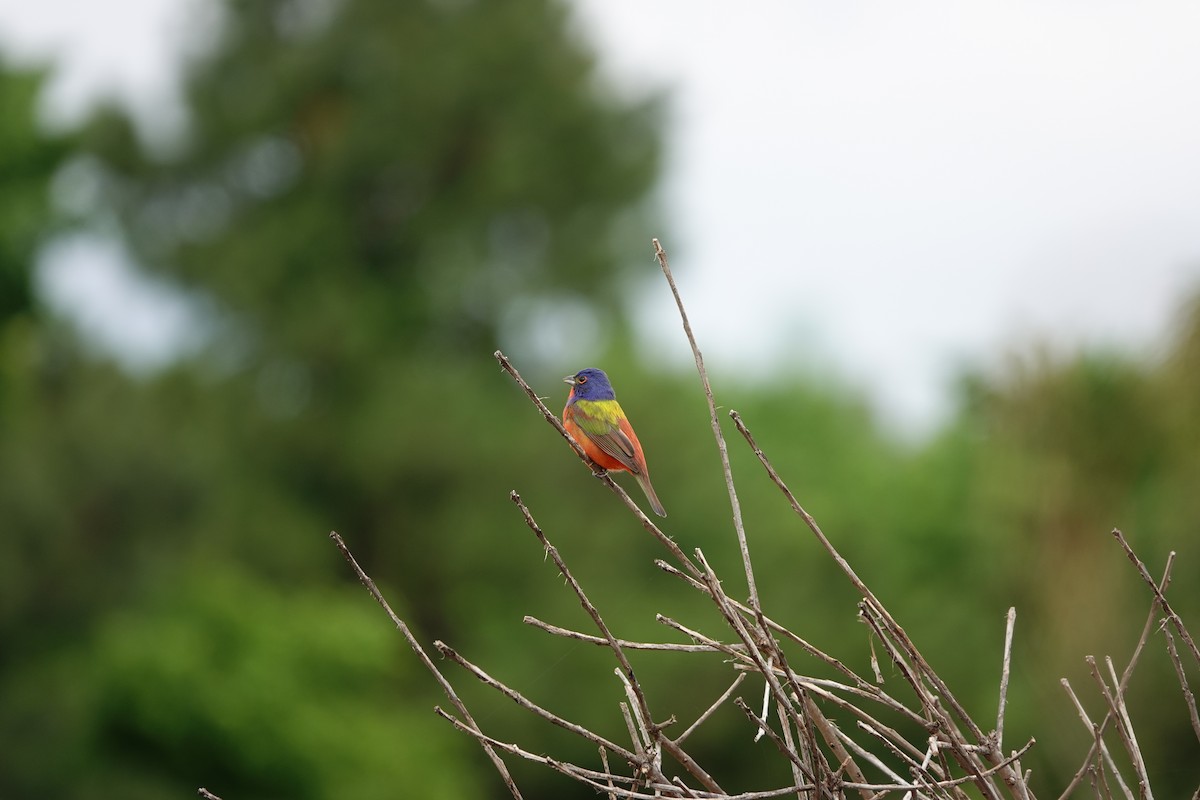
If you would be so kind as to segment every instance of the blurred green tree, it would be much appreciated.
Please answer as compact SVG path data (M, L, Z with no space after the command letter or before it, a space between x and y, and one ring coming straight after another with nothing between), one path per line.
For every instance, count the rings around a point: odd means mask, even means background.
M100 202L78 223L116 230L143 270L172 282L202 307L208 347L157 376L135 380L60 337L36 350L6 334L4 416L0 433L0 503L5 509L3 639L24 642L0 658L0 739L7 744L0 795L159 797L218 778L237 797L391 796L397 786L422 797L478 796L477 774L452 765L469 743L427 712L436 691L409 657L361 632L375 615L323 534L341 528L377 577L405 587L393 600L427 633L471 641L494 636L513 548L489 544L501 506L483 509L477 491L537 462L510 422L521 402L497 378L489 353L506 339L521 341L564 307L588 330L621 328L627 254L649 241L642 224L658 164L657 103L622 99L604 86L559 1L480 3L227 2L211 49L188 65L184 89L191 118L186 139L167 155L146 148L123 111L103 108L83 127L69 166L98 185ZM5 75L2 173L5 220L0 276L6 286L2 322L30 310L28 285L37 237L53 230L45 189L65 153L33 127L33 80ZM537 483L548 496L559 481L549 475Z

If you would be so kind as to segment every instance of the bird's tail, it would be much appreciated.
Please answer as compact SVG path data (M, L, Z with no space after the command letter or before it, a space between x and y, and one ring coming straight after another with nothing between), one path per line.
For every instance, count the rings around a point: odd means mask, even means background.
M653 488L647 473L643 470L635 475L636 480L648 499L654 512L661 517L666 517L667 515Z

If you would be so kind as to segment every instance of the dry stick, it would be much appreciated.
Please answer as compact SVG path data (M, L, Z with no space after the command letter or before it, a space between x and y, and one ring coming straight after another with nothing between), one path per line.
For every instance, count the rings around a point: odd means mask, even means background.
M210 792L206 789L201 786L198 790L198 795L205 800L220 800L222 799Z
M524 750L515 744L505 743L488 736L466 725L440 708L434 708L437 713L457 728L498 749L534 762L545 765L575 780L613 797L634 798L641 800L656 800L664 795L658 794L647 794L622 788L615 785L614 781L635 784L637 780L631 777L616 775L608 771L599 772L545 756L537 755ZM702 793L688 795L694 797L731 799L725 794ZM748 795L736 795L743 800L747 800Z
M608 475L607 471L589 458L578 443L568 433L560 420L546 406L541 399L523 379L516 369L502 352L498 350L493 353L500 365L515 381L540 411L549 424L563 437L576 454L609 489L621 499L624 503L637 517L645 529L653 535L693 576L700 577L700 572L674 541L649 519L623 489Z
M996 730L995 731L995 746L997 754L1002 753L1004 724L1011 663L1011 653L1016 615L1016 607L1010 607L1006 616L1006 624L1005 641L1003 655Z
M622 648L559 555L556 549L548 540L517 493L513 491L509 496L521 511L526 523L569 584L584 608L605 638L619 663L624 677L630 681L632 693L636 701L636 710L643 721L652 740L661 741L663 748L709 790L717 792L723 791L713 778L667 737L661 735L660 727L653 722L644 693Z
M807 776L811 769L803 761L795 748L790 747L770 726L767 720L759 717L748 705L743 698L739 697L734 699L735 706L744 713L751 722L757 726L757 730L764 732L778 748L781 754L785 756L799 772ZM788 722L785 717L782 724L786 729Z
M973 782L979 777L989 777L1012 765L1016 760L1033 746L1036 740L1030 739L1021 749L984 771L980 776L968 775L952 779L931 782L927 785L913 783L908 785L889 785L871 784L859 785L848 782L842 785L847 788L864 788L876 791L880 790L897 791L922 791L927 788L942 789L960 786Z
M701 644L688 644L645 642L638 642L621 639L617 639L618 644L623 648L629 650L671 651L688 653L721 652L717 647ZM543 621L535 617L527 615L523 618L523 622L553 635L577 640L603 647L609 647L608 639L560 627Z
M629 704L625 702L619 702L619 708L626 725L627 731L635 751L638 757L639 762L643 761L645 756L645 750L642 738L640 737L632 715L630 709ZM638 770L638 776L639 780L643 778L642 772L644 771L639 765Z
M1093 745L1089 753L1088 759L1077 775L1072 785L1076 784L1084 773L1094 773L1097 767L1102 775L1105 762L1116 777L1119 786L1128 800L1133 800L1133 796L1120 773L1110 752L1103 740L1103 725L1095 725L1065 677L1059 680L1068 694L1082 722L1093 733ZM1060 800L1067 798L1065 793ZM1105 721L1111 718L1106 716Z
M692 798L696 798L698 795L694 792L677 776L672 776L672 784L678 787L683 792L685 797Z
M542 545L545 552L553 561L561 574L575 593L585 611L601 633L620 664L622 670L632 683L638 712L651 725L651 718L646 699L623 649L581 587L561 558L557 550L549 541L516 491L511 491L510 498L520 510L527 525Z
M792 727L789 723L786 711L781 704L776 703L777 715L781 724L781 729L784 743L789 752L796 752L797 745L792 734ZM803 773L795 763L791 763L792 777L795 784L804 784ZM765 733L765 728L760 728L755 737L756 742L761 734ZM803 793L797 792L798 800L804 800Z
M1155 625L1161 604L1159 598L1163 596L1170 583L1175 554L1173 550L1168 555L1161 581L1155 587L1155 595L1142 632L1121 678L1119 689L1124 694L1135 667ZM1113 717L1109 711L1101 721L1097 730L1097 734L1081 766L1060 796L1058 800L1066 800L1078 785L1095 757L1105 729ZM1063 679L1061 683L1073 697L1068 683ZM1082 708L1076 699L1076 707Z
M838 728L837 733L846 748L852 750L882 773L894 781L899 782L903 780L900 775L885 764L879 757L867 750L850 736Z
M338 533L330 532L330 537L356 574L360 582L383 609L421 662L433 676L459 714L472 726L479 728L472 716L449 682L429 657L403 620L399 618L390 606L374 582L363 570ZM490 745L481 741L484 750L496 768L513 797L520 800L522 796L504 762Z
M931 782L938 780L938 777L919 761L912 757L912 753L898 747L894 740L885 737L871 725L859 721L858 727L876 738L896 757L903 761L908 767L911 775L915 778L924 776ZM911 748L911 743L903 740L904 744ZM916 754L923 757L922 753Z
M937 691L978 742L985 739L983 732L959 702L942 679L924 659L912 641L883 605L831 543L812 517L799 503L756 442L736 411L730 411L730 416L771 479L783 493L796 513L800 516L850 581L875 611L897 643L906 651L914 666ZM955 742L953 750L965 769L977 773L985 767L976 754ZM996 800L998 796L991 785L981 780L978 786L986 797ZM1009 768L1002 777L1010 783L1019 779ZM996 755L989 754L995 763Z
M1187 681L1186 674L1176 648L1174 638L1169 629L1164 628L1163 632L1166 638L1168 652L1180 683L1185 700L1188 707L1192 726L1199 742L1200 740L1200 716L1197 711L1197 707L1194 695Z
M1089 667L1090 673L1109 707L1110 712L1117 721L1116 730L1130 758L1139 783L1138 798L1148 798L1149 785L1138 765L1138 757L1136 741L1130 738L1131 731L1124 723L1124 716L1121 712L1119 706L1124 704L1123 696L1119 694L1115 697L1100 672L1094 657L1089 655L1084 658Z
M439 640L434 642L434 647L445 657L453 661L476 677L479 681L503 694L522 707L540 717L599 746L604 746L619 754L635 767L639 760L634 753L579 725L569 721L534 703L515 690L495 678L443 642Z
M907 717L917 724L925 726L927 721L874 684L859 676L834 657L825 653L774 620L764 616L767 628L793 641L811 655L829 665L850 679L858 689L855 693L874 700ZM705 584L690 577L663 561L656 559L655 564L662 570L684 581L699 591L709 595L709 589ZM753 611L746 606L731 598L727 598L729 603L747 616L754 616Z
M778 661L778 668L791 688L793 695L803 706L803 718L806 722L805 738L815 750L814 728L819 730L824 740L839 762L855 782L864 783L866 779L848 751L843 748L835 732L834 727L812 700L808 691L800 681L798 676L791 668L784 652L771 641L771 646ZM869 793L860 791L865 800Z
M769 618L764 617L771 629L800 643L804 648L824 661L835 665L855 682L856 686L851 686L826 679L807 678L791 673L789 680L793 679L809 690L814 690L827 699L893 736L900 746L912 749L915 754L921 753L898 733L869 714L861 708L818 687L833 688L876 702L902 715L922 727L928 727L928 721L879 689L855 674L835 659L812 646ZM728 654L739 661L737 668L756 668L749 657L683 626L658 614L659 621L683 632L696 640ZM656 561L659 567L692 585L699 590L708 593L708 587L695 581L661 561ZM729 604L748 616L752 613L743 605L725 596ZM787 671L777 670L788 677Z
M676 744L681 744L706 721L713 715L720 706L724 704L738 687L746 678L748 673L742 672L737 675L731 684L706 711L701 714L685 731L675 738Z
M656 621L673 628L689 636L711 650L728 655L740 668L751 669L757 669L752 658L747 654L745 645L728 645L710 638L699 632L689 628L674 620L656 613Z
M598 747L599 753L608 785L610 789L614 787L613 779L609 765L607 755L607 750L603 747ZM608 792L609 800L615 800L615 794Z
M1105 662L1112 684L1115 688L1115 697L1122 727L1127 731L1128 740L1132 747L1130 754L1136 772L1139 776L1140 794L1148 800L1152 797L1148 773L1132 721L1125 700L1124 692L1120 687L1113 662L1110 656L1105 656Z
M889 659L900 672L905 681L912 687L921 705L927 715L924 724L927 730L933 730L937 728L946 729L953 727L950 720L943 713L936 698L929 690L901 650L899 645L891 640L884 628L885 623L877 608L865 599L859 603L860 617L883 646Z
M685 308L671 271L667 255L656 237L652 242L658 263L668 283L677 306L685 333L692 350L710 414L710 421L717 444L731 506L734 526L738 541L748 587L750 606L758 613L762 613L748 548L739 501L733 479L726 443L721 430L711 386L703 361L703 357L693 334Z
M807 691L803 690L800 697L804 705L805 715L821 733L822 737L841 765L839 771L844 770L848 773L852 781L866 784L866 777L850 753L842 744L837 726L822 713ZM870 794L864 790L859 790L865 799ZM789 669L788 674L790 679L796 676ZM799 689L803 688L795 681L791 681Z
M1188 647L1197 663L1200 664L1200 651L1184 625L1183 621L1166 600L1164 593L1156 584L1150 575L1145 565L1136 555L1119 529L1114 528L1112 534L1121 545L1127 556L1136 567L1143 580L1150 586L1156 597L1160 606L1175 628L1180 637ZM1173 558L1175 554L1173 550L1168 557Z
M762 654L754 637L746 626L740 614L733 609L714 571L698 548L695 552L697 560L705 570L705 580L710 593L727 622L743 641L758 671L762 674L769 685L773 695L787 711L798 731L805 731L814 751L815 745L810 725L801 718L774 674L774 670L768 667L766 657ZM806 778L820 784L829 771L829 767L821 753L814 752L813 757L822 774L818 777L811 772L806 773Z
M710 422L718 449L731 506L732 517L747 582L749 604L757 619L761 630L765 634L766 626L756 586L739 500L734 482L726 443L722 433L711 386L701 353L690 325L686 310L669 265L668 256L656 237L652 242L658 263L667 281L677 306L684 331L691 347L699 376L703 387L710 416ZM786 698L778 699L790 708ZM778 691L778 685L772 687L772 691Z
M860 725L864 725L870 727L873 735L890 737L895 746L907 751L910 756L917 757L923 756L921 752L897 731L879 720L860 707L828 691L820 685L817 680L797 676L797 680L811 692L857 717ZM850 687L840 687L846 690Z

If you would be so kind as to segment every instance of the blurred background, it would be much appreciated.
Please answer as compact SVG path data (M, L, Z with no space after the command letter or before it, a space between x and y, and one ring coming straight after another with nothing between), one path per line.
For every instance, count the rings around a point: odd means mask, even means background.
M1039 741L1025 762L1048 797L1070 780L1090 741L1058 683L1065 675L1090 698L1084 654L1127 659L1148 611L1148 595L1108 533L1121 526L1155 574L1177 549L1173 603L1197 625L1200 505L1200 53L1194 4L861 4L853 9L773 2L733 15L678 2L410 0L129 0L117 8L75 0L0 4L0 798L189 797L199 785L230 798L503 797L504 789L480 750L430 712L442 697L326 538L336 528L424 643L439 637L543 705L618 738L620 690L604 652L523 627L525 613L577 629L587 622L506 498L517 488L620 637L664 638L655 611L717 634L709 608L651 565L660 550L574 460L490 357L500 346L555 409L567 393L560 376L592 364L608 370L647 450L670 532L685 549L701 546L733 586L741 573L707 413L670 295L651 258L652 235L667 246L722 406L738 408L793 490L982 721L994 714L1006 608L1019 609L1007 742ZM764 602L777 619L862 671L870 652L851 591L741 446L729 442ZM1181 797L1200 780L1200 757L1158 635L1131 686L1133 718L1158 792ZM701 729L693 750L729 787L771 788L790 775L733 708ZM635 660L657 711L688 721L726 687L719 658L643 657ZM590 762L596 754L449 670L482 727L530 750ZM592 797L548 771L513 765L527 797Z

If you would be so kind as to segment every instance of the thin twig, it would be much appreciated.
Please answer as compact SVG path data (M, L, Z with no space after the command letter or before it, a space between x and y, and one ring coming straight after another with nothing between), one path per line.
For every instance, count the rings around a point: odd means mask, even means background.
M392 609L374 582L361 567L339 534L331 531L330 537L349 564L361 583L368 591L376 602L382 607L420 661L436 680L451 703L466 722L473 727L479 728L472 716L449 682L429 657L406 624ZM481 745L514 798L521 800L522 796L506 766L491 745L481 740Z
M1179 680L1188 710L1193 730L1200 742L1200 715L1198 715L1195 697L1188 683L1186 674L1178 653L1173 637L1169 629L1164 628L1163 632L1165 636L1169 655Z
M1098 766L1102 774L1104 762L1116 777L1119 786L1128 800L1133 800L1133 796L1120 773L1110 752L1103 739L1103 725L1097 725L1091 720L1084 707L1066 678L1062 678L1059 683L1064 687L1085 727L1091 731L1093 736L1093 745L1087 760L1073 783L1077 783L1080 775L1093 772ZM1112 718L1106 715L1105 721ZM1103 763L1099 762L1102 757ZM1064 794L1063 799L1068 795Z
M548 766L576 780L587 783L595 781L606 781L611 788L622 796L630 796L615 786L615 782L633 783L637 780L633 777L617 775L609 770L606 756L602 758L606 771L600 772L527 751L517 745L495 739L468 725L439 707L435 707L435 713L450 723L457 729L474 737L481 742L497 749L533 762Z
M606 780L610 789L614 788L613 778L609 764L607 754L607 750L603 747L599 747L599 753L604 770ZM609 800L615 800L615 794L610 791L608 794Z
M1116 730L1130 758L1138 780L1139 788L1138 795L1141 800L1149 800L1149 785L1144 774L1144 766L1139 767L1140 755L1131 727L1126 724L1127 715L1123 713L1124 703L1123 695L1119 691L1119 687L1110 688L1100 671L1095 658L1089 655L1085 659L1091 674L1117 723ZM1116 679L1114 674L1114 685Z
M198 796L207 800L222 800L218 796L210 792L206 789L201 786L198 790Z
M603 746L620 755L629 763L635 766L639 760L633 752L579 725L557 715L527 699L520 693L493 677L481 668L469 661L455 650L441 641L435 641L434 646L442 655L458 664L486 685L498 691L522 707L540 717L599 746Z
M679 312L684 331L692 350L710 414L710 421L717 444L731 506L734 527L737 537L748 587L750 607L758 612L762 612L755 580L739 501L734 482L726 443L721 430L712 389L704 364L703 357L695 338L681 297L671 271L666 253L656 237L652 242L658 263L668 283Z
M714 779L677 745L662 733L660 727L653 721L644 692L622 647L559 555L557 550L549 541L517 493L512 491L510 497L520 510L527 525L536 536L546 552L572 588L584 609L608 643L620 665L622 681L626 680L634 705L634 710L649 741L654 745L660 746L674 758L710 791L723 791ZM666 780L659 772L658 765L654 764L652 778Z
M941 789L960 786L977 781L981 778L987 778L1009 767L1035 744L1036 740L1031 738L1021 749L989 768L979 775L968 775L957 778L933 782L926 784L898 784L894 785L878 784L858 784L850 782L845 782L840 785L846 788L864 788L876 791L882 790L895 791L921 791L927 787Z
M545 552L551 559L576 595L581 605L603 636L620 665L623 674L630 682L637 712L647 725L652 725L652 720L645 695L627 658L622 647L610 630L598 611L588 598L582 587L574 577L560 556L557 550L548 540L517 492L511 491L510 498L523 515L524 521L540 542Z
M676 744L682 744L685 740L717 711L720 706L724 704L738 687L746 678L748 673L742 672L737 674L735 678L731 684L706 711L701 714L685 731L675 738Z
M869 606L878 617L881 625L909 657L917 673L932 686L977 742L986 739L978 725L959 702L941 677L926 661L908 635L832 544L811 516L804 509L779 475L736 411L729 411L730 416L771 479L787 498L792 508L804 521L830 556L864 598L864 605ZM968 743L957 736L952 740L952 751L966 770L978 774L987 767L976 753L962 746ZM999 800L999 796L991 785L982 780L976 785L988 800ZM948 733L957 729L939 706L930 709L941 717L940 721ZM1004 775L1005 780L1011 782L1020 779L1009 770ZM913 684L919 695L925 695L919 681ZM995 756L990 759L995 764Z
M1115 697L1121 725L1127 732L1127 737L1131 746L1130 753L1131 760L1139 779L1139 796L1146 800L1152 800L1149 778L1144 759L1128 709L1123 691L1112 660L1110 656L1105 656L1105 662L1110 678L1115 689Z
M1002 665L997 721L995 736L995 746L997 754L1001 753L1003 748L1003 733L1011 664L1011 654L1016 615L1016 607L1010 607L1006 616L1006 626Z
M1133 652L1121 678L1119 689L1124 692L1158 618L1158 611L1161 606L1159 599L1170 585L1172 569L1176 553L1173 551L1168 554L1161 581L1155 586L1155 595L1141 633ZM1067 800L1081 781L1097 753L1097 747L1101 746L1103 733L1113 716L1111 711L1106 713L1097 728L1097 734L1082 764L1061 794L1058 800ZM1061 682L1074 699L1074 695L1064 678ZM1082 706L1075 700L1077 707L1082 711ZM1141 564L1134 555L1134 563ZM1118 536L1119 541L1124 542L1123 537ZM1126 543L1127 552L1131 552Z
M1185 626L1181 618L1174 610L1166 599L1164 593L1155 582L1144 564L1136 555L1119 529L1114 528L1112 534L1118 541L1128 557L1135 566L1143 580L1154 592L1160 606L1171 622L1180 637L1187 646L1195 660L1200 664L1200 651ZM1173 558L1175 554L1173 550L1168 557Z
M691 644L644 642L639 642L622 639L617 639L618 644L623 648L629 650L667 651L689 653L719 652L718 648L703 644ZM564 628L547 623L535 617L527 615L523 618L523 622L553 635L577 640L603 647L609 647L609 642L604 638Z
M764 615L763 619L770 630L796 643L808 653L834 668L852 681L861 695L875 700L921 725L926 724L926 720L886 693L878 686L866 680L852 671L839 660L823 652L781 624ZM710 594L706 584L689 576L662 560L656 560L655 565L665 572L680 579L698 591ZM745 615L754 618L754 612L745 605L732 598L727 598L729 603ZM681 630L688 631L675 623L669 623Z
M735 706L744 713L749 720L756 725L758 731L764 731L778 749L809 781L813 780L808 765L804 764L795 748L791 747L772 729L767 720L759 717L740 696L734 699ZM786 716L782 724L787 725Z

